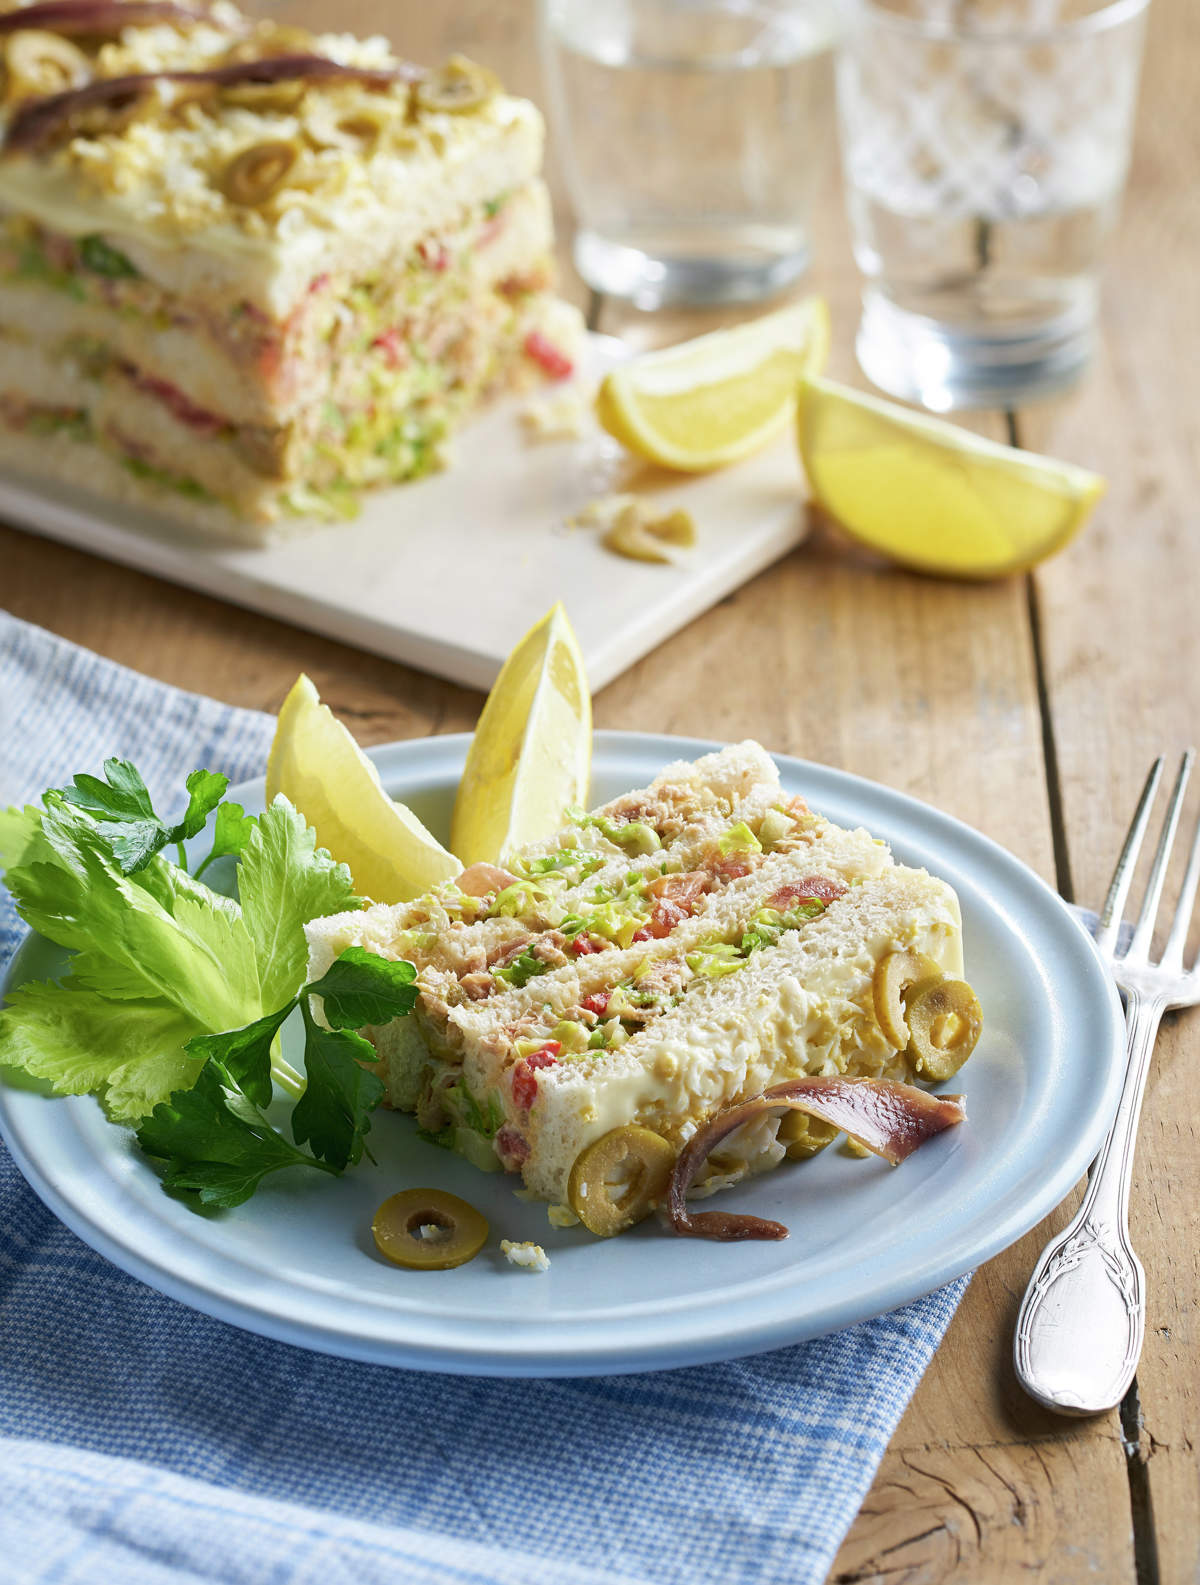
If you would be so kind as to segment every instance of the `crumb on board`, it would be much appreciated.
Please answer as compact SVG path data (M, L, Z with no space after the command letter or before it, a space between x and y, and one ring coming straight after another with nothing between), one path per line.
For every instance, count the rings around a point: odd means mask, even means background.
M594 391L589 387L577 385L549 395L530 400L521 411L520 417L529 439L536 441L549 441L581 438L586 434L588 417L594 400Z
M567 1205L563 1204L548 1205L547 1212L548 1219L552 1227L559 1228L564 1228L578 1225L580 1219Z
M632 494L625 493L603 496L590 501L568 521L568 526L601 529L601 543L613 553L639 561L669 564L677 561L676 550L692 548L698 539L692 515L683 509L660 510L653 504Z
M508 1262L518 1268L535 1272L543 1272L549 1269L550 1260L541 1246L530 1241L514 1241L506 1239L501 1241L501 1250Z
M625 507L636 503L637 497L629 493L612 493L593 498L568 519L568 526L589 529L607 529Z

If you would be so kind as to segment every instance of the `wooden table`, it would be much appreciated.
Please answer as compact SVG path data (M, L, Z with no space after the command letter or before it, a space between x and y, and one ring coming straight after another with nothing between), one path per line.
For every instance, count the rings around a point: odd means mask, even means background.
M1107 261L1104 347L1079 393L1051 407L979 417L983 430L1102 470L1111 481L1108 496L1082 539L1034 575L976 588L907 576L847 548L820 525L808 544L661 647L597 696L597 725L726 738L755 736L774 749L825 761L907 791L963 818L1017 853L1070 898L1099 900L1149 760L1200 738L1200 513L1197 509L1200 210L1194 191L1199 137L1194 0L1154 0L1141 117L1125 218ZM1176 1585L1200 1580L1200 1469L1195 1436L1200 1385L1200 1131L1192 1099L1200 1079L1200 1013L1169 1019L1161 1037L1143 1122L1131 1223L1150 1288L1147 1340L1137 1380L1119 1414L1077 1423L1043 1413L1018 1390L1009 1361L1014 1314L1036 1255L1069 1206L980 1272L896 1435L830 1577L841 1582L1097 1581ZM364 743L472 727L481 701L471 692L16 532L0 528L0 596L11 611L138 669L240 704L273 711L301 667ZM459 0L453 7L342 0L337 25L364 31L385 29L418 59L458 47L495 64L515 89L539 91L528 0ZM818 261L810 284L829 298L836 328L831 373L860 384L851 349L858 298L831 154L816 230ZM646 342L690 334L713 323L695 315L648 318L593 300L592 323ZM329 15L328 0L296 0L270 9L303 20Z

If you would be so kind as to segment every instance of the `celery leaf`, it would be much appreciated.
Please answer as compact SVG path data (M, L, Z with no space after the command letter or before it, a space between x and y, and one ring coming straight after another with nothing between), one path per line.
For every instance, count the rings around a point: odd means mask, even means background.
M308 954L303 925L310 920L362 906L346 866L335 862L325 850L316 847L315 833L285 797L279 794L262 816L243 847L238 866L238 892L243 917L252 941L259 974L263 1010L271 1011L296 994L304 980Z

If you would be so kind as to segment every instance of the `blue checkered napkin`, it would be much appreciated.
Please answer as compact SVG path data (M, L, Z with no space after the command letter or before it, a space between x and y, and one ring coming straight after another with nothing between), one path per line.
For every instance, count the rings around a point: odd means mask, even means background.
M809 1344L727 1364L607 1379L496 1381L408 1372L334 1359L244 1333L160 1295L90 1251L40 1204L0 1146L0 1574L12 1585L143 1585L209 1581L227 1585L369 1585L411 1581L441 1585L642 1585L823 1581L902 1411L948 1324L966 1279L900 1311ZM135 760L156 792L181 786L185 772L204 764L239 779L261 772L273 725L268 718L160 686L0 613L0 798L21 801L114 753ZM5 898L0 898L0 964L6 962L23 930Z

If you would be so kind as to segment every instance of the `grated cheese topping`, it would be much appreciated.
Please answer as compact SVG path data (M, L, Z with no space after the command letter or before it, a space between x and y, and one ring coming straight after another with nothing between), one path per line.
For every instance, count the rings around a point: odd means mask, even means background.
M532 106L504 94L492 74L457 57L442 70L465 74L477 89L477 101L449 111L425 101L438 74L418 86L403 80L384 87L341 81L231 86L209 90L162 80L136 105L85 111L80 122L44 149L0 156L0 202L20 209L24 190L51 187L61 208L74 193L94 225L94 198L118 200L124 218L172 235L227 225L251 238L283 240L314 225L335 231L371 223L371 216L400 202L415 170L446 162L455 166L514 124L538 117ZM299 53L319 55L356 68L393 69L405 65L384 38L334 33L315 35L269 22L250 24L229 0L215 0L214 25L129 27L88 56L86 69L92 79L177 70L203 70L235 60ZM231 162L259 145L290 145L295 159L278 186L257 202L238 202L225 190ZM0 138L28 93L7 85L0 108ZM5 38L5 54L23 36L19 31Z

